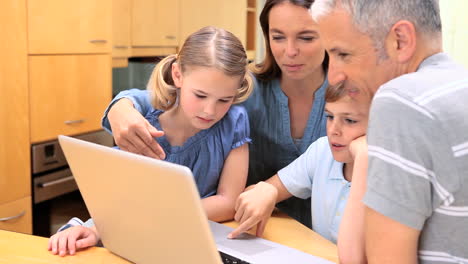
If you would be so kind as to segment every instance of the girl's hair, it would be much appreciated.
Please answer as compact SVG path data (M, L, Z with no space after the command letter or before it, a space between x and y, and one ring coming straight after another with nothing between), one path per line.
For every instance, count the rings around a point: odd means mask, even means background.
M168 56L159 62L153 72L147 87L151 94L151 102L156 109L164 110L168 110L176 104L178 95L178 88L174 86L174 81L172 77L172 64L177 62L183 74L191 70L195 67L205 67L218 69L228 76L234 77L239 76L240 80L238 91L233 103L240 103L246 100L253 90L253 83L252 78L247 71L248 62L245 50L239 39L231 33L223 29L210 26L201 29L192 34L187 38L178 54Z
M294 5L302 7L309 10L314 0L267 0L261 12L259 19L261 27L263 32L265 43L265 47L266 51L264 61L252 67L252 70L258 79L265 81L267 81L281 77L281 70L278 65L273 56L271 49L269 37L269 16L271 9L275 6L284 2L288 2ZM325 72L327 71L329 58L327 53L325 51L325 57L322 65Z
M326 89L325 96L325 100L327 103L331 103L335 102L344 97L348 94L347 93L342 84L342 83L337 84L339 85L329 85Z

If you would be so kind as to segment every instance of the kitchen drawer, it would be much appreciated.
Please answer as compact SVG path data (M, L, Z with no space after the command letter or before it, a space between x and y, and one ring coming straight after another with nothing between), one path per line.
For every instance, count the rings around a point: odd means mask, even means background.
M29 54L56 54L111 53L112 16L112 0L85 0L75 1L53 0L27 0L28 14L28 42Z
M0 205L0 229L23 233L32 234L32 221L31 196L27 196L27 197L11 202Z
M101 129L100 120L106 107L110 101L112 96L111 77L111 54L104 55L71 55L49 56L29 56L30 111L31 137L32 143L55 139L59 134L68 135L74 135Z

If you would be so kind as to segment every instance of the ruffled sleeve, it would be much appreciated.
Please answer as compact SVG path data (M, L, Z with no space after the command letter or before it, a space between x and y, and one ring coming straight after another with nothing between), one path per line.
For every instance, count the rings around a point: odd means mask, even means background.
M248 116L246 111L244 107L239 105L234 105L236 106L232 106L227 115L228 123L225 129L230 129L233 134L233 138L232 142L231 149L234 149L239 147L246 143L251 143L252 141L250 137L250 129Z
M112 134L110 123L107 116L110 109L116 102L123 98L126 98L132 101L134 108L144 116L150 112L154 110L151 104L149 94L147 90L134 89L122 91L118 94L116 96L111 102L105 111L103 116L101 120L101 124L104 129L108 132Z

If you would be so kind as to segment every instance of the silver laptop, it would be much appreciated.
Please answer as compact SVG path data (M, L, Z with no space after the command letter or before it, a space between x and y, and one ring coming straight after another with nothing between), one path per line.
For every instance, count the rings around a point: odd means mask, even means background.
M191 171L186 167L87 142L66 136L59 136L60 143L88 209L102 238L103 245L115 254L138 264L153 263L200 263L207 264L222 263L220 253L229 255L249 263L333 263L328 261L273 242L246 234L237 239L227 239L227 235L231 232L232 228L213 222L208 221L201 204Z

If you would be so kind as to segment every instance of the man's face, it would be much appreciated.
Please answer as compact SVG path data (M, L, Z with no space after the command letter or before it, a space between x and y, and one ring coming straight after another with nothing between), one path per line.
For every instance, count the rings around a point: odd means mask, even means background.
M352 96L355 94L362 93L367 96L374 94L381 85L397 76L397 65L389 58L378 60L378 52L374 46L370 37L358 31L352 22L350 15L342 9L337 9L328 15L324 16L318 21L319 29L324 47L329 52L330 60L328 76L330 85L336 85L343 82L344 87L359 87L359 91L350 89L348 92Z

